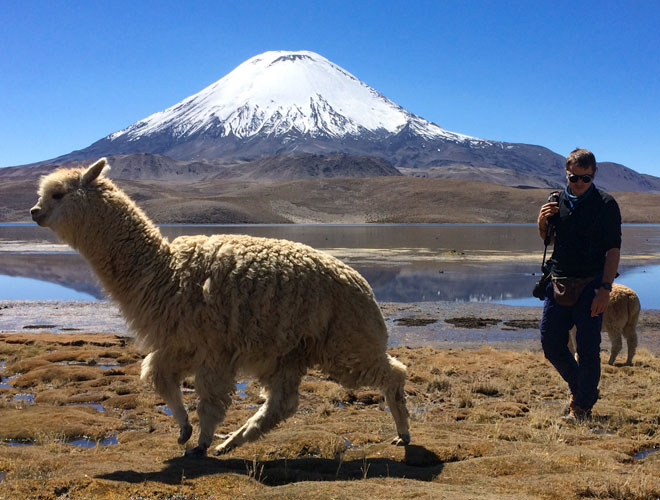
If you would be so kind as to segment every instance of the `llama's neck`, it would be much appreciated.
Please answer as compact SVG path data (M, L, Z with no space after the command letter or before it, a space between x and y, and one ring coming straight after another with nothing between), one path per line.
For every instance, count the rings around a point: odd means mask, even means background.
M149 295L154 293L154 287L172 283L169 244L162 236L159 230L133 202L120 192L116 192L108 196L106 201L92 217L87 218L82 227L76 229L70 242L89 262L105 289L119 304L130 321L134 320L149 301Z

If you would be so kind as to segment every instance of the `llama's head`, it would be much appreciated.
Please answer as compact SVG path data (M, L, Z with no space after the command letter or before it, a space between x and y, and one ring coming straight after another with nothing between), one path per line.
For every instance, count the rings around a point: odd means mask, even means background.
M82 225L83 218L89 215L93 208L93 199L98 197L101 191L108 188L112 188L112 184L103 177L104 170L109 169L106 159L102 158L87 168L69 169L60 169L46 176L42 177L38 191L39 197L37 203L30 211L33 220L41 226L49 227L62 236Z

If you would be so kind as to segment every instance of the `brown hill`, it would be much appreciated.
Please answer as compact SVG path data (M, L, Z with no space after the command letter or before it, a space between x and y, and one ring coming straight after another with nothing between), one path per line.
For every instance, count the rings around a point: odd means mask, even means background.
M532 223L536 221L539 207L547 197L548 189L522 189L472 181L430 178L397 177L315 179L263 182L216 179L199 182L189 182L165 180L116 180L158 223ZM26 222L30 220L29 209L36 201L37 178L30 180L4 180L0 185L0 222ZM660 194L615 192L625 223L660 223Z
M314 178L361 177L396 176L403 175L397 169L382 159L368 156L353 156L345 154L299 154L297 155L284 155L272 156L223 169L217 174L210 176L217 179L226 178L248 180L288 180Z

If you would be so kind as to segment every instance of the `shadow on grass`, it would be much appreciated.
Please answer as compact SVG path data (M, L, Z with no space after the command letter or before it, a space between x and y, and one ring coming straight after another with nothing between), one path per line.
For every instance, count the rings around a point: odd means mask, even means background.
M129 470L100 475L95 477L102 479L132 483L140 483L151 481L174 485L190 479L217 474L230 473L242 474L251 477L265 485L274 486L303 481L340 481L379 477L391 477L411 479L422 481L431 481L442 472L444 465L436 454L423 447L411 445L406 447L404 460L400 462L385 458L368 458L343 461L338 459L310 458L282 459L261 461L235 458L220 459L211 457L201 458L178 457L166 461L165 469L146 473Z

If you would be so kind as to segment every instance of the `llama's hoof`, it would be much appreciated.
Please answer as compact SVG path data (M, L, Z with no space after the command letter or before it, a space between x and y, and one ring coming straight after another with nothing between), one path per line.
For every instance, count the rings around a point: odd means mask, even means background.
M225 454L231 451L234 447L234 446L226 444L222 444L217 446L213 449L212 454L212 455L217 456Z
M188 458L202 458L206 457L207 453L207 449L203 447L199 446L196 447L185 451L184 456Z
M191 424L187 423L185 426L181 427L180 432L178 439L178 444L182 445L186 443L190 438L192 434L192 429L193 431Z
M405 446L409 444L410 442L410 435L408 434L404 434L406 435L398 436L390 443L396 446Z

